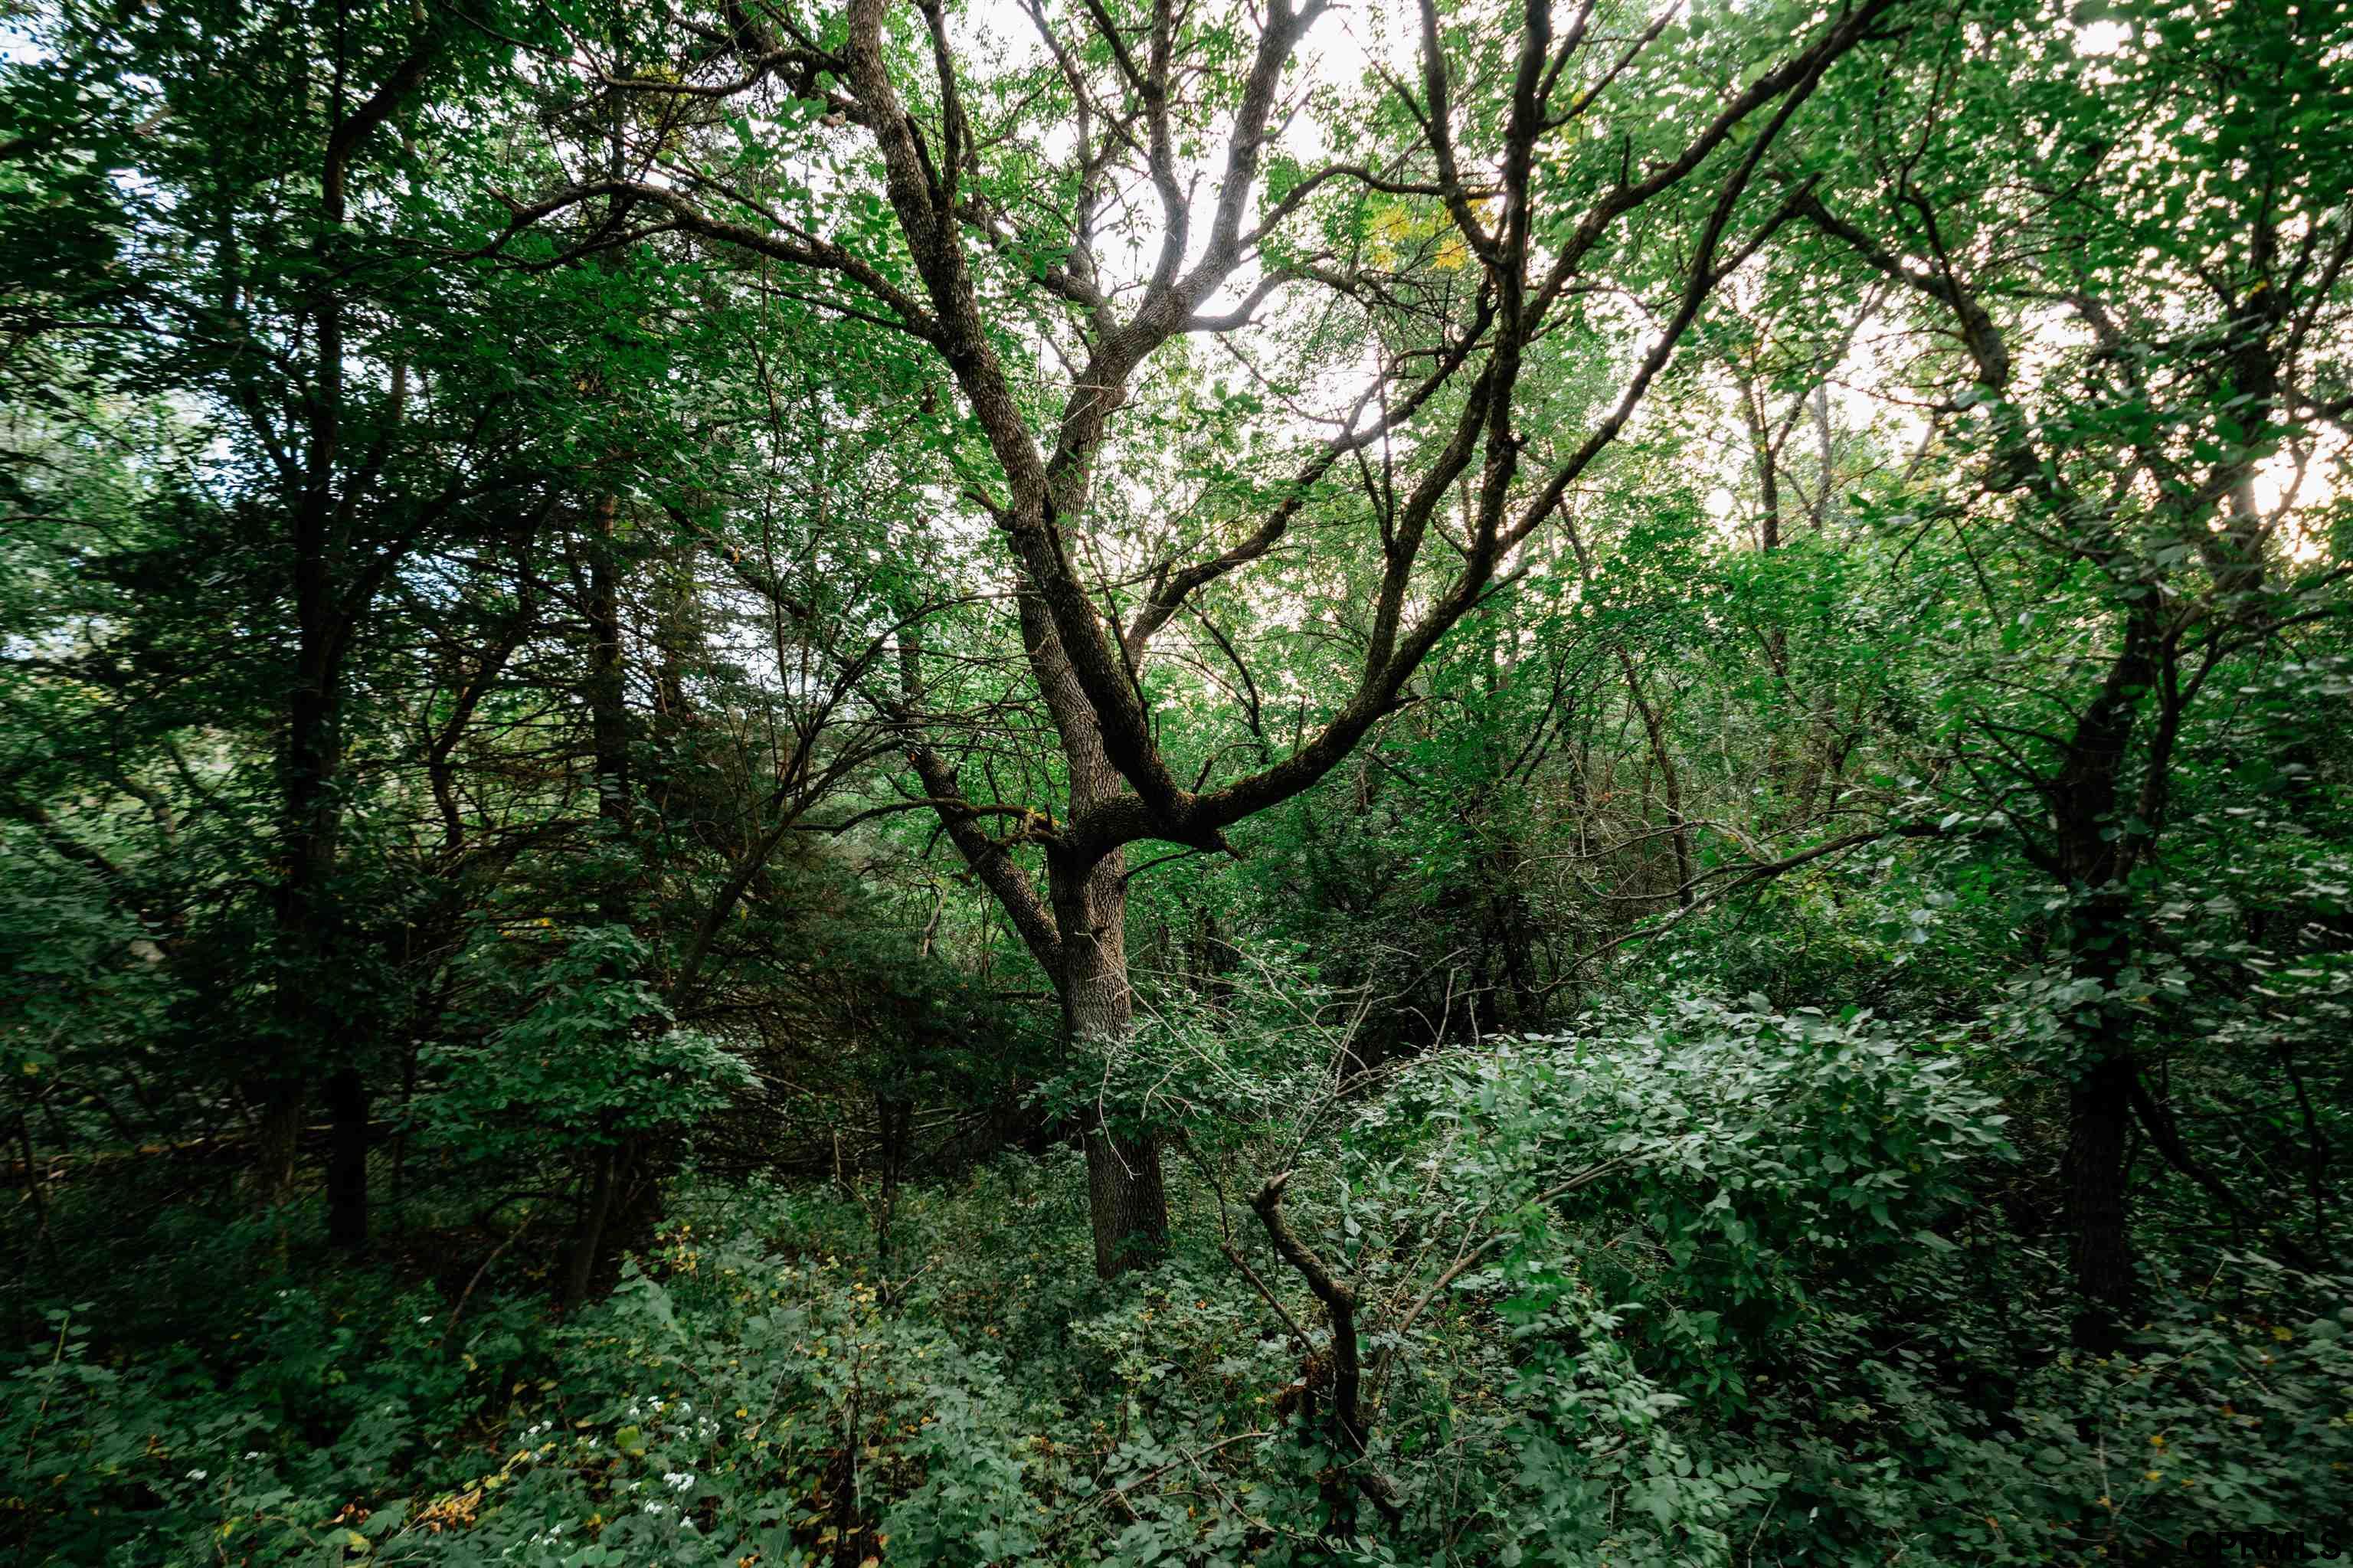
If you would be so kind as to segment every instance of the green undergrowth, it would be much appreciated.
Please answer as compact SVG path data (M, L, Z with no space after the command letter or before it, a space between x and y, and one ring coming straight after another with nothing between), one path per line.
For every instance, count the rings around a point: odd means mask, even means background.
M1270 1247L1248 1202L1272 1150L1252 1141L1176 1161L1176 1246L1165 1263L1107 1286L1091 1278L1083 1168L1074 1153L1000 1158L955 1181L905 1190L881 1261L870 1192L682 1181L661 1234L602 1302L563 1319L512 1265L454 1288L395 1267L254 1276L236 1263L269 1249L243 1227L181 1215L174 1246L118 1277L119 1297L54 1306L10 1362L0 1536L26 1563L628 1565L1104 1563L1950 1564L2155 1560L2200 1529L2344 1533L2353 1437L2347 1285L2231 1258L2170 1287L2127 1352L2101 1361L2066 1352L2057 1265L2011 1237L1972 1184L2004 1157L2002 1118L1950 1058L1873 1021L1694 1003L1576 1033L1431 1060L1350 1107L1337 1152L1293 1174L1282 1214L1356 1288L1366 1372L1366 1452L1345 1457L1311 1409L1332 1397L1326 1317ZM160 1335L195 1319L217 1330L203 1344ZM1395 1517L1350 1485L1371 1472Z

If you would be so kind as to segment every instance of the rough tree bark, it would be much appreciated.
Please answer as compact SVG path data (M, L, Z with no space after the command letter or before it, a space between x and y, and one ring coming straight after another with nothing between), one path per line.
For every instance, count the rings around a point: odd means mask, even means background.
M1092 1051L1115 1053L1131 1038L1134 1022L1124 936L1126 899L1124 854L1117 850L1087 867L1067 863L1050 866L1050 883L1063 959L1058 990L1067 1042ZM1117 1108L1097 1106L1082 1117L1094 1255L1098 1274L1104 1277L1158 1259L1164 1250L1168 1223L1159 1143L1151 1134L1123 1130Z

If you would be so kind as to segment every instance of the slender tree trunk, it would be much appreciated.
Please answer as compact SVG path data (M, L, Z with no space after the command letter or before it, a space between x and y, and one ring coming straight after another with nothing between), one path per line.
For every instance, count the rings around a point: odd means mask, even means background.
M263 1073L251 1080L246 1095L255 1108L251 1171L252 1195L264 1208L276 1209L290 1202L307 1101L304 1084L283 1047L270 1051Z
M346 1063L331 1074L323 1084L332 1124L327 1171L328 1228L330 1244L354 1253L364 1251L369 1243L370 1219L368 1176L370 1098L364 1076L356 1067Z
M589 588L586 614L589 636L588 668L585 693L589 709L600 828L604 834L599 857L617 863L630 822L628 725L615 537L617 502L609 495L597 501L587 546ZM629 900L626 881L616 868L608 868L598 883L598 919L607 925L629 923Z
M1781 514L1777 441L1768 428L1762 396L1752 381L1744 387L1742 412L1749 439L1757 483L1759 503L1757 542L1760 552L1768 555L1779 547Z
M49 1220L48 1205L27 1118L20 1108L15 1116L18 1145L24 1164L24 1175L26 1195L34 1211L38 1239L45 1247L53 1271L58 1264L58 1248ZM23 1277L30 1278L33 1273L32 1245L28 1240Z
M1689 824L1683 813L1680 778L1668 745L1662 718L1647 696L1631 656L1621 646L1617 652L1630 696L1641 715L1662 789L1662 796L1671 828L1671 841L1676 870L1675 895L1678 906L1688 908L1694 901L1694 858Z
M872 1213L879 1271L888 1279L893 1263L896 1210L902 1181L912 1155L912 1134L914 1107L913 1100L901 1094L882 1093L876 1095L879 1139L880 1195Z
M1612 648L1632 703L1643 725L1651 756L1660 776L1671 829L1671 841L1676 869L1675 895L1679 906L1689 907L1694 900L1694 855L1689 825L1683 815L1680 779L1667 741L1663 717L1650 698L1630 652L1621 642ZM1564 512L1562 523L1583 581L1589 586L1594 582L1594 567L1573 521Z
M1812 528L1817 532L1839 519L1840 508L1835 493L1837 442L1831 420L1828 380L1817 383L1810 399L1818 439L1820 469L1811 516Z
M594 1159L588 1191L582 1207L568 1255L559 1300L566 1308L575 1307L585 1301L593 1284L606 1232L614 1210L623 1153L619 1148L608 1147L599 1150Z
M1744 387L1743 409L1758 489L1757 544L1760 554L1769 556L1780 547L1781 506L1777 450L1765 421L1762 397L1752 382ZM1776 620L1767 627L1763 641L1768 665L1791 707L1799 705L1799 695L1790 684L1787 628ZM1787 776L1793 724L1776 723L1769 736L1765 765L1766 777L1778 786Z
M281 866L276 909L276 1035L259 1069L256 1184L265 1202L280 1207L289 1201L311 1079L325 1070L358 1075L358 1054L346 1036L353 1023L331 1000L341 927L332 893L342 822L340 734L343 668L353 627L334 569L344 542L337 521L345 367L345 303L332 282L319 294L311 319L316 343L301 484L290 497L291 593L296 617L296 648L280 764ZM349 165L361 140L422 77L430 50L420 45L361 111L347 117L340 68L332 107L332 127L320 167L321 222L311 250L323 279L342 276L337 256L346 216ZM364 1157L331 1196L331 1233L341 1240L364 1242L366 1228Z
M604 926L628 925L632 915L625 866L631 816L624 662L615 534L618 502L608 494L596 502L586 546L589 588L585 610L589 643L584 694L588 705L600 832L596 918ZM562 1287L562 1302L571 1307L583 1301L593 1284L616 1208L622 1172L631 1161L635 1149L626 1136L606 1129L589 1156L586 1185Z

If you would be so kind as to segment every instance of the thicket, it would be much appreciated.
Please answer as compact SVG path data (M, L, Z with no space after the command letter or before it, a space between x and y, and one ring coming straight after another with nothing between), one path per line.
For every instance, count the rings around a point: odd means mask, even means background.
M0 1227L0 1550L22 1563L1750 1565L2337 1560L2353 1542L2353 1273L2343 1183L2353 1125L2353 5L1925 0L1044 5L42 0L0 21L0 1057L9 1195Z

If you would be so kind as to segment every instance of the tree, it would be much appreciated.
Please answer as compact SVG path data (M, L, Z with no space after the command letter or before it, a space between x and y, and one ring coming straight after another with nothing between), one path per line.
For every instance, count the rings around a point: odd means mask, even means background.
M2263 657L2297 626L2340 612L2330 595L2344 568L2288 548L2299 501L2295 482L2263 498L2261 482L2345 415L2353 188L2343 134L2345 8L2239 5L2221 13L2158 5L2125 13L2112 48L2074 34L1957 27L1871 115L1875 136L1868 163L1803 195L1799 209L1822 256L1896 295L1919 326L1957 346L1930 361L1939 438L1968 463L1952 483L1909 495L1922 531L1945 524L1987 539L2084 632L2054 686L2016 683L1995 651L1950 697L1955 797L2065 894L2065 984L2049 1003L2071 1021L2067 1214L2084 1342L2111 1345L2139 1301L2127 1212L2127 1144L2136 1120L2171 1162L2194 1166L2145 1080L2136 1039L2147 997L2142 901L2158 880L2186 726L2220 673ZM1969 194L1990 187L2020 193L2015 207L1990 207Z
M961 495L996 525L1000 590L1017 602L1024 657L1061 754L1060 810L972 799L953 758L919 735L908 756L945 830L1053 982L1072 1043L1120 1042L1133 1022L1124 947L1127 846L1147 840L1223 853L1229 829L1314 785L1398 706L1431 648L1518 569L1517 554L1616 438L1716 285L1798 210L1803 177L1774 201L1760 173L1824 75L1892 10L1892 0L1844 6L1785 51L1662 16L1620 37L1588 5L1558 25L1548 4L1447 19L1422 7L1419 88L1388 80L1364 156L1303 168L1277 152L1288 69L1324 8L1278 5L1258 19L1159 5L1128 17L1097 5L1071 23L1031 12L1047 58L1029 73L974 75L939 5L910 37L883 0L855 0L837 18L745 7L685 28L659 77L634 77L583 48L596 80L654 99L732 103L690 138L674 114L651 114L628 161L639 178L580 180L517 207L518 229L583 203L611 203L637 224L800 269L835 307L915 342L951 377L969 416ZM1130 457L1119 413L1150 398L1152 368L1276 310L1324 311L1377 349L1370 387L1341 396L1332 431L1277 477L1261 464L1197 522L1156 518L1139 538L1106 526L1106 485ZM1147 674L1157 638L1211 594L1242 597L1278 576L1305 531L1321 549L1362 550L1374 569L1360 653L1299 742L1252 772L1187 783L1160 739ZM1098 1118L1087 1132L1101 1273L1153 1252L1166 1222L1156 1146L1148 1130ZM1433 213L1461 286L1399 276L1363 244L1380 210ZM887 225L854 182L838 206L777 169L847 156L845 123L887 193ZM1659 323L1621 374L1599 370L1621 342L1588 302L1615 291L1664 298ZM1582 360L1587 382L1566 408L1538 410L1536 382ZM1344 360L1327 336L1322 359L1277 380L1323 394ZM1078 126L1065 153L1040 146L1028 104ZM1337 478L1377 455L1383 477L1360 502L1336 494ZM1070 365L1058 385L1015 368L1043 346ZM1654 104L1671 82L1711 106L1662 118ZM1027 824L1010 842L991 838L982 821L1018 811ZM1194 148L1214 142L1210 196L1198 196ZM1043 891L1013 857L1029 844L1044 851ZM1152 255L1147 273L1121 274L1122 240ZM1150 192L1148 227L1128 201Z
M367 1241L371 1075L382 1064L390 995L365 910L347 901L345 839L364 789L350 760L365 705L385 692L389 608L425 561L445 584L533 539L590 470L649 447L643 399L584 400L609 361L634 355L624 282L592 291L471 257L470 211L490 156L478 119L501 49L470 18L445 12L367 13L338 5L69 19L54 36L68 77L100 83L79 98L98 110L30 136L59 167L106 160L130 174L119 224L92 226L116 249L110 265L72 273L37 324L102 388L182 398L222 444L162 506L185 496L179 528L156 532L142 567L169 602L185 604L190 638L228 632L251 657L248 698L273 717L267 810L269 952L237 963L243 981L271 999L269 1020L246 1029L235 1077L254 1120L254 1185L268 1205L288 1200L308 1106L323 1096L332 1124L327 1187L331 1236L354 1249ZM126 644L127 671L102 652L86 667L123 692L189 678ZM185 660L190 647L146 650Z

